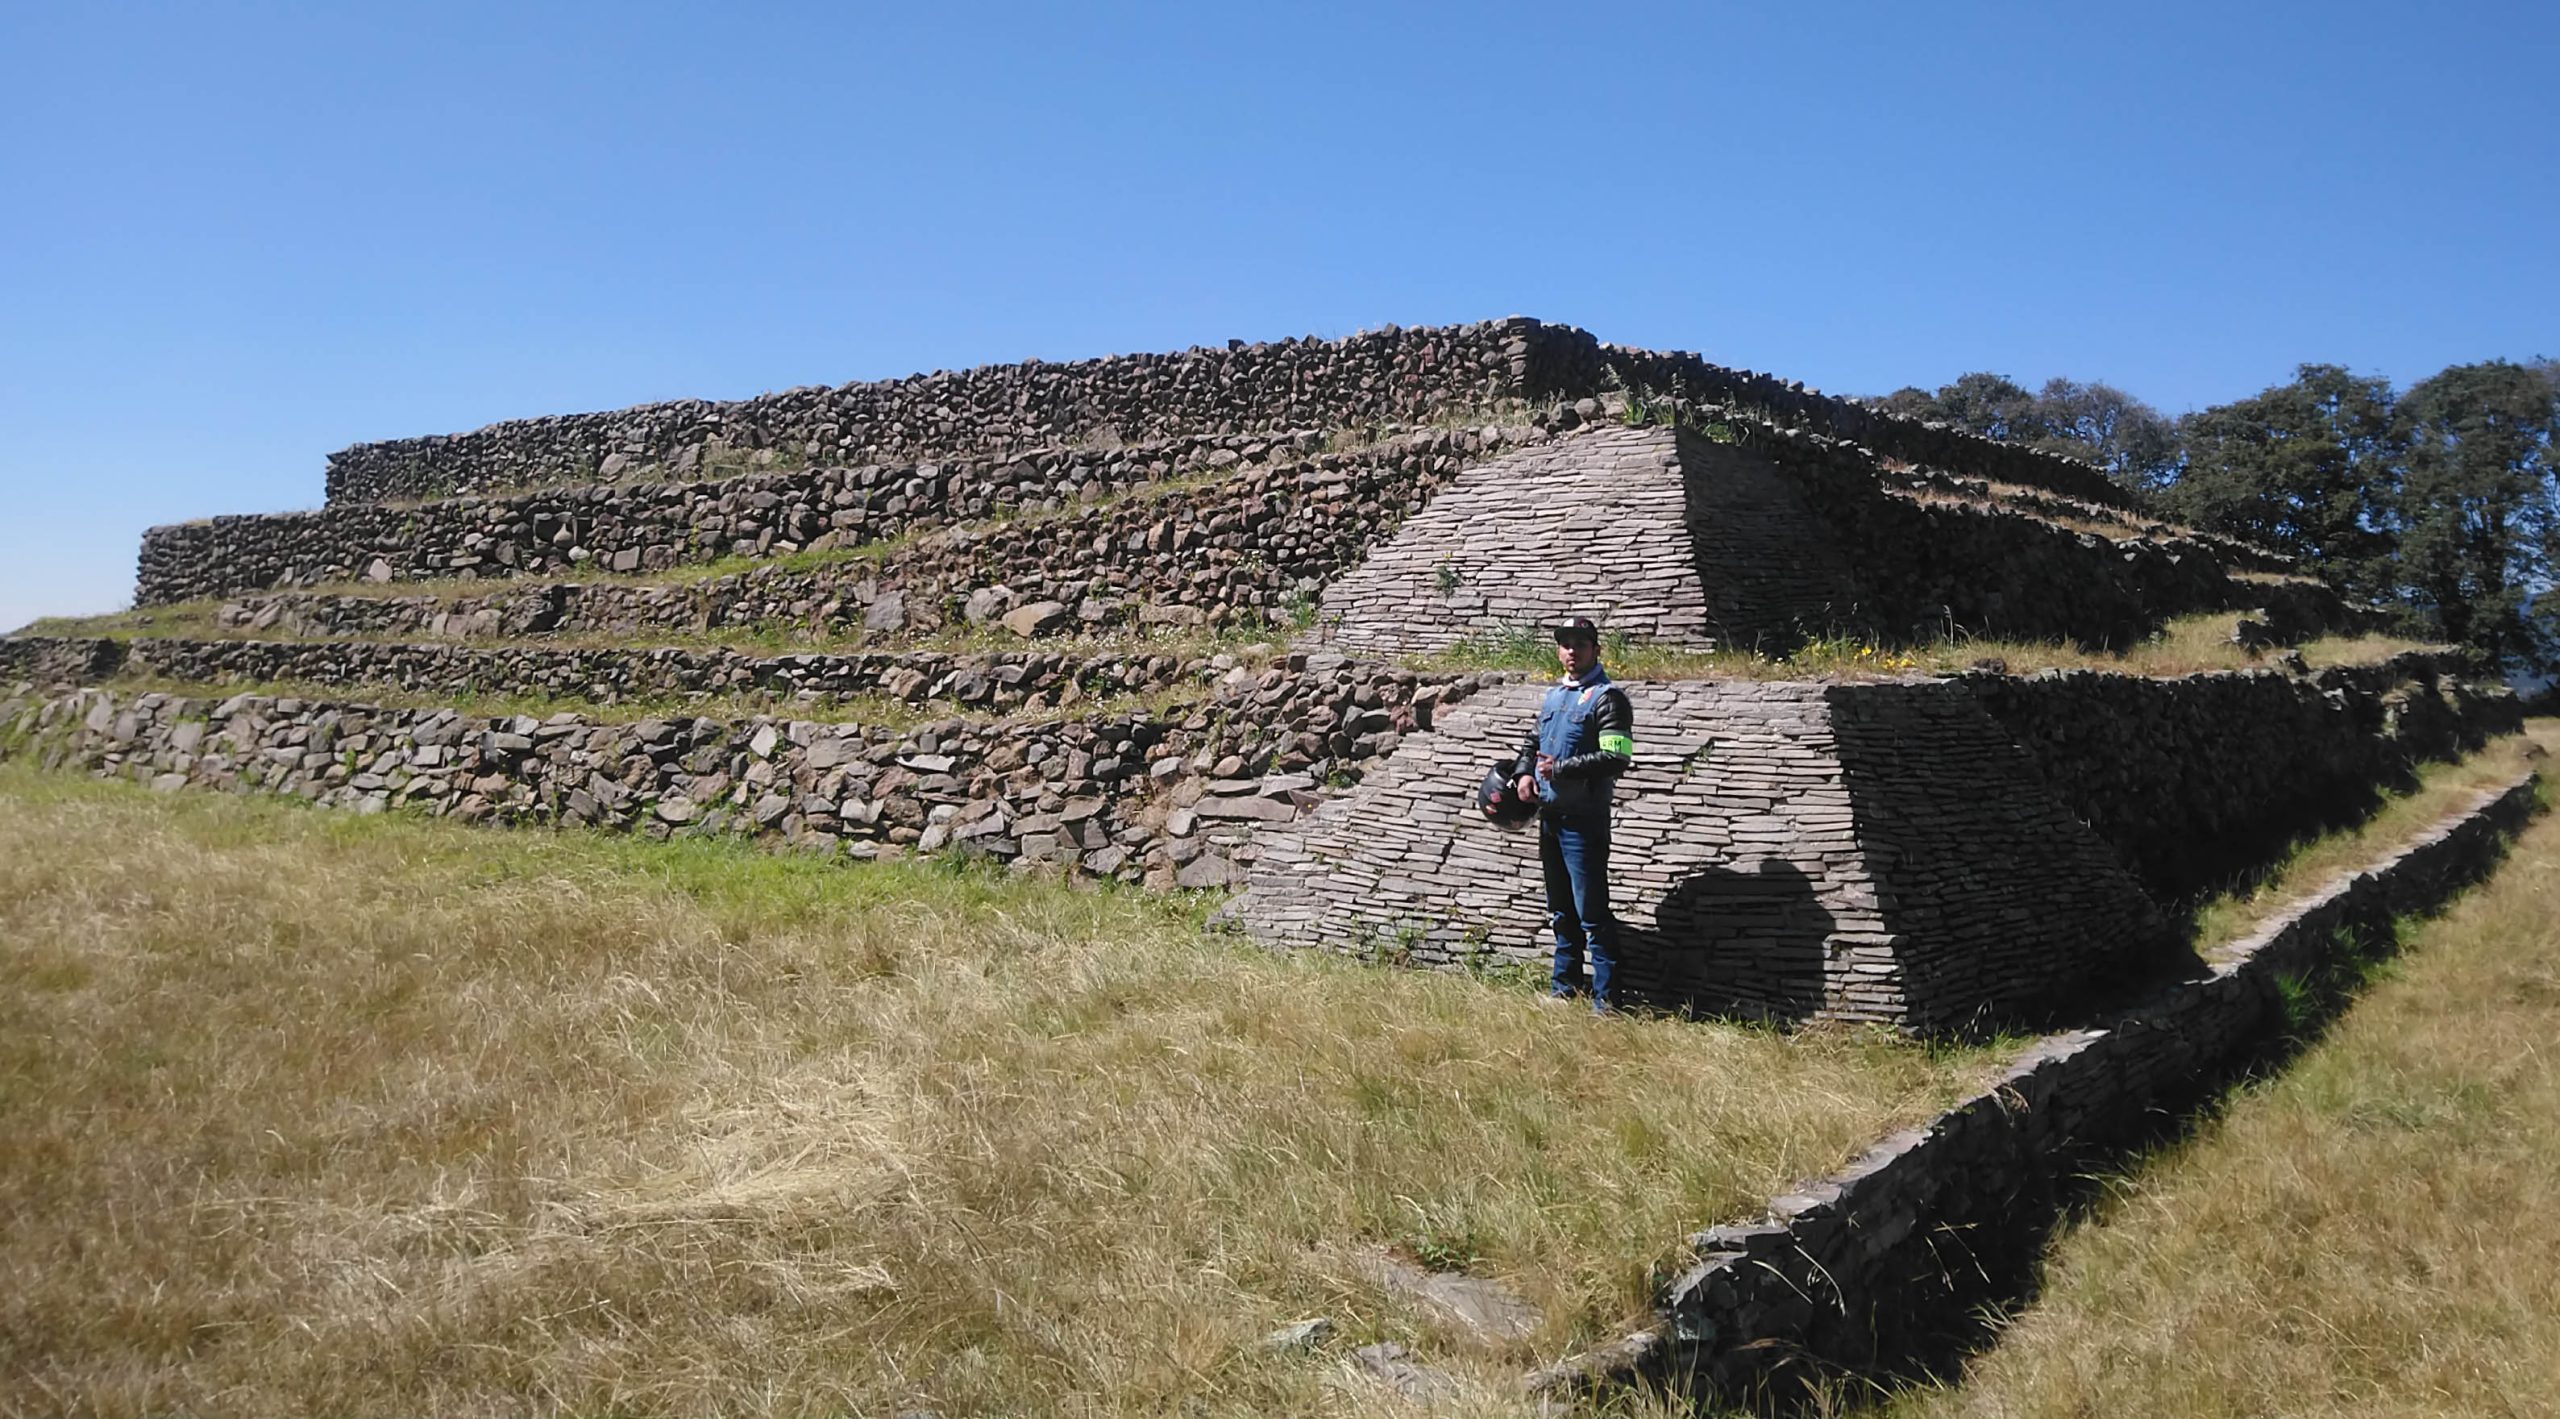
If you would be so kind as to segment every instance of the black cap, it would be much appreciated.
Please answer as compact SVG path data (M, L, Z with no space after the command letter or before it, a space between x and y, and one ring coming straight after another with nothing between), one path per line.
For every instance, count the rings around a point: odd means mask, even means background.
M1556 624L1552 629L1555 641L1559 644L1587 641L1596 644L1601 637L1597 623L1587 616L1577 616Z

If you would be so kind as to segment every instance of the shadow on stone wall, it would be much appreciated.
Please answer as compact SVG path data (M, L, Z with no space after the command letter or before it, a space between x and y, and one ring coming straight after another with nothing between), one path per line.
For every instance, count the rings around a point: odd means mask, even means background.
M2460 757L2519 725L2511 696L2481 693L2429 657L2409 657L2375 667L2332 667L2307 680L2265 673L2166 680L2091 672L2025 678L1970 676L1975 699L2027 753L2055 798L2088 824L2157 899L2170 902L2251 886L2305 837L2360 823L2393 793L2413 786L2418 763Z
M1720 646L1780 658L1802 647L1811 629L1832 627L1856 602L1855 582L1829 527L1815 515L1793 483L1762 454L1716 443L1683 428L1676 441L1686 497L1685 521L1697 582L1707 600L1708 625Z
M2116 998L2134 984L2192 970L2195 961L2155 903L2097 832L2069 812L2047 787L2032 761L1960 685L1938 682L1836 687L1827 696L1837 751L1891 944L1869 949L1891 953L1907 1023L1924 1031L1969 1033L2057 1023Z
M1834 929L1834 916L1818 900L1815 883L1794 863L1765 857L1751 871L1710 865L1679 879L1649 912L1620 918L1621 944L1630 995L1642 1003L1668 1009L1795 1023L1811 1018L1824 1006L1826 944Z

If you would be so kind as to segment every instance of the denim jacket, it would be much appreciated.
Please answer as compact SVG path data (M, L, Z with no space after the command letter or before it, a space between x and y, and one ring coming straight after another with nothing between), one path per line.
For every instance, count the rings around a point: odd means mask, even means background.
M1548 690L1536 724L1524 740L1517 763L1518 775L1533 775L1540 754L1555 760L1551 773L1536 777L1543 812L1552 817L1577 820L1606 815L1612 802L1615 779L1632 764L1632 704L1597 665L1582 678L1563 680Z

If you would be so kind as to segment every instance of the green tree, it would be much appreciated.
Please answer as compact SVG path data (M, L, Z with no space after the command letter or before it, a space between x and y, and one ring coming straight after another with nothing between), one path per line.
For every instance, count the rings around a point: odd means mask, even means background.
M2288 384L2268 388L2254 397L2188 414L2178 425L2184 465L2162 500L2172 514L2197 526L2294 555L2356 594L2387 599L2397 582L2391 562L2403 445L2394 421L2395 396L2387 379L2359 377L2336 365L2304 364Z
M2175 424L2150 405L2104 382L2082 383L2058 377L2046 382L2036 399L2036 419L2042 427L2035 443L2049 451L2097 463L2121 486L2146 496L2158 493L2179 476L2181 448Z
M2398 501L2401 595L2441 639L2477 647L2507 665L2547 670L2560 658L2560 633L2547 593L2560 560L2560 479L2554 444L2560 441L2560 385L2548 360L2526 365L2500 360L2449 368L2412 388L2399 404L2396 427L2408 450Z
M1971 432L2098 464L2128 489L2149 492L2175 477L2178 449L2174 425L2151 406L2104 382L2084 383L2057 377L2033 392L2006 376L1974 371L1933 392L1908 386L1878 401L1885 409L1912 417L1953 424Z

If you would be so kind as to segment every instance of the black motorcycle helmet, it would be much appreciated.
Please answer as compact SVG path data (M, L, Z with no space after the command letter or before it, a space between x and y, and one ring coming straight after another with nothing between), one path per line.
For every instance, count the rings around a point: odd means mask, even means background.
M1520 799L1515 791L1514 764L1508 760L1498 760L1486 771L1477 788L1476 803L1478 811L1502 826L1517 826L1535 818L1538 811L1537 803Z

